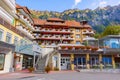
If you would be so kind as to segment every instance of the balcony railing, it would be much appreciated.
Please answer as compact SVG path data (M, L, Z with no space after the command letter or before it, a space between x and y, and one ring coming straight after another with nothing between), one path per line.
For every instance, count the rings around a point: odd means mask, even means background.
M64 23L56 23L48 22L44 24L47 25L57 25L64 26L68 26Z
M0 17L0 24L7 28L8 29L21 36L26 37L28 37L26 35L19 30L14 27L10 24L5 21L5 20Z
M18 30L19 30L25 34L28 36L28 37L33 38L33 35L24 28L21 26L16 26ZM28 34L26 34L26 33L27 33Z
M95 34L94 31L93 31L85 30L87 31L83 31L82 34Z
M69 30L59 30L51 29L53 30L45 29L41 29L41 31L38 27L35 32L34 30L34 32L47 33L51 34L49 33L59 34L70 34L73 33Z
M23 18L25 17L23 15L18 13L18 16L19 14L21 19L23 19L21 20L25 22L27 26L33 30L34 30L34 29L31 23L30 24L30 20L29 22L27 18Z
M83 38L83 40L98 40L93 37L88 37L90 36Z
M15 9L15 5L13 1L15 0L3 0L11 9Z
M38 37L37 35L36 39L49 40L73 40L73 38L69 37L68 37L62 36L64 37L56 36L44 36Z

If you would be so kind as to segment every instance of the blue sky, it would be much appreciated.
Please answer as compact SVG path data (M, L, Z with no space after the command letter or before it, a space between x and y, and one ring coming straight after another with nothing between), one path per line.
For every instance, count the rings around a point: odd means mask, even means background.
M120 0L16 0L16 3L22 5L22 6L26 6L31 9L44 11L45 10L52 11L56 11L61 12L68 9L72 9L76 8L81 9L86 9L87 8L94 9L98 7L103 7L109 5L113 6L116 5L120 4Z

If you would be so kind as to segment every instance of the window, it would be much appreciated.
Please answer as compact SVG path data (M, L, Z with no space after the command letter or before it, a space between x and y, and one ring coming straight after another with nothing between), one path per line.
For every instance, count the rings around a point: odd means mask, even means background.
M18 37L15 36L14 40L14 44L17 44L18 42Z
M76 32L80 32L80 29L76 29Z
M76 41L76 44L80 44L80 41Z
M0 29L0 42L2 40L3 36L3 31L4 30Z
M24 45L24 40L22 38L20 41L20 45Z
M119 39L111 39L110 42L111 43L110 46L112 48L119 48L120 43L119 45Z
M78 34L77 33L76 38L80 38L80 35Z
M0 70L3 70L4 68L5 55L6 54L1 54L0 52Z
M11 43L12 35L9 33L7 33L6 37L6 41L7 43Z
M102 61L104 65L104 66L111 65L112 65L112 58L110 57L104 57L103 56Z

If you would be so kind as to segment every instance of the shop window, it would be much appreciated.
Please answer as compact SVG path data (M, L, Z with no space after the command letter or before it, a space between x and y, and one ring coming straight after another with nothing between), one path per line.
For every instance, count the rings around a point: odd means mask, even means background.
M119 48L119 39L112 39L110 40L111 46L109 47L114 48Z
M3 31L4 30L0 29L0 42L2 40L3 36Z
M7 32L6 38L6 42L9 43L11 43L12 36L13 35Z
M103 57L102 60L103 64L105 68L109 68L112 67L112 58L110 57Z
M0 70L3 70L4 68L5 55L6 54L1 54L0 52Z

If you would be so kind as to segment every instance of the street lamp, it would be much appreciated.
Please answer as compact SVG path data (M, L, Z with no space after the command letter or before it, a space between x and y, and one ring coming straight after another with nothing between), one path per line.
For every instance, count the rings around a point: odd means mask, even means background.
M60 40L60 44L62 44L63 40L61 35Z

